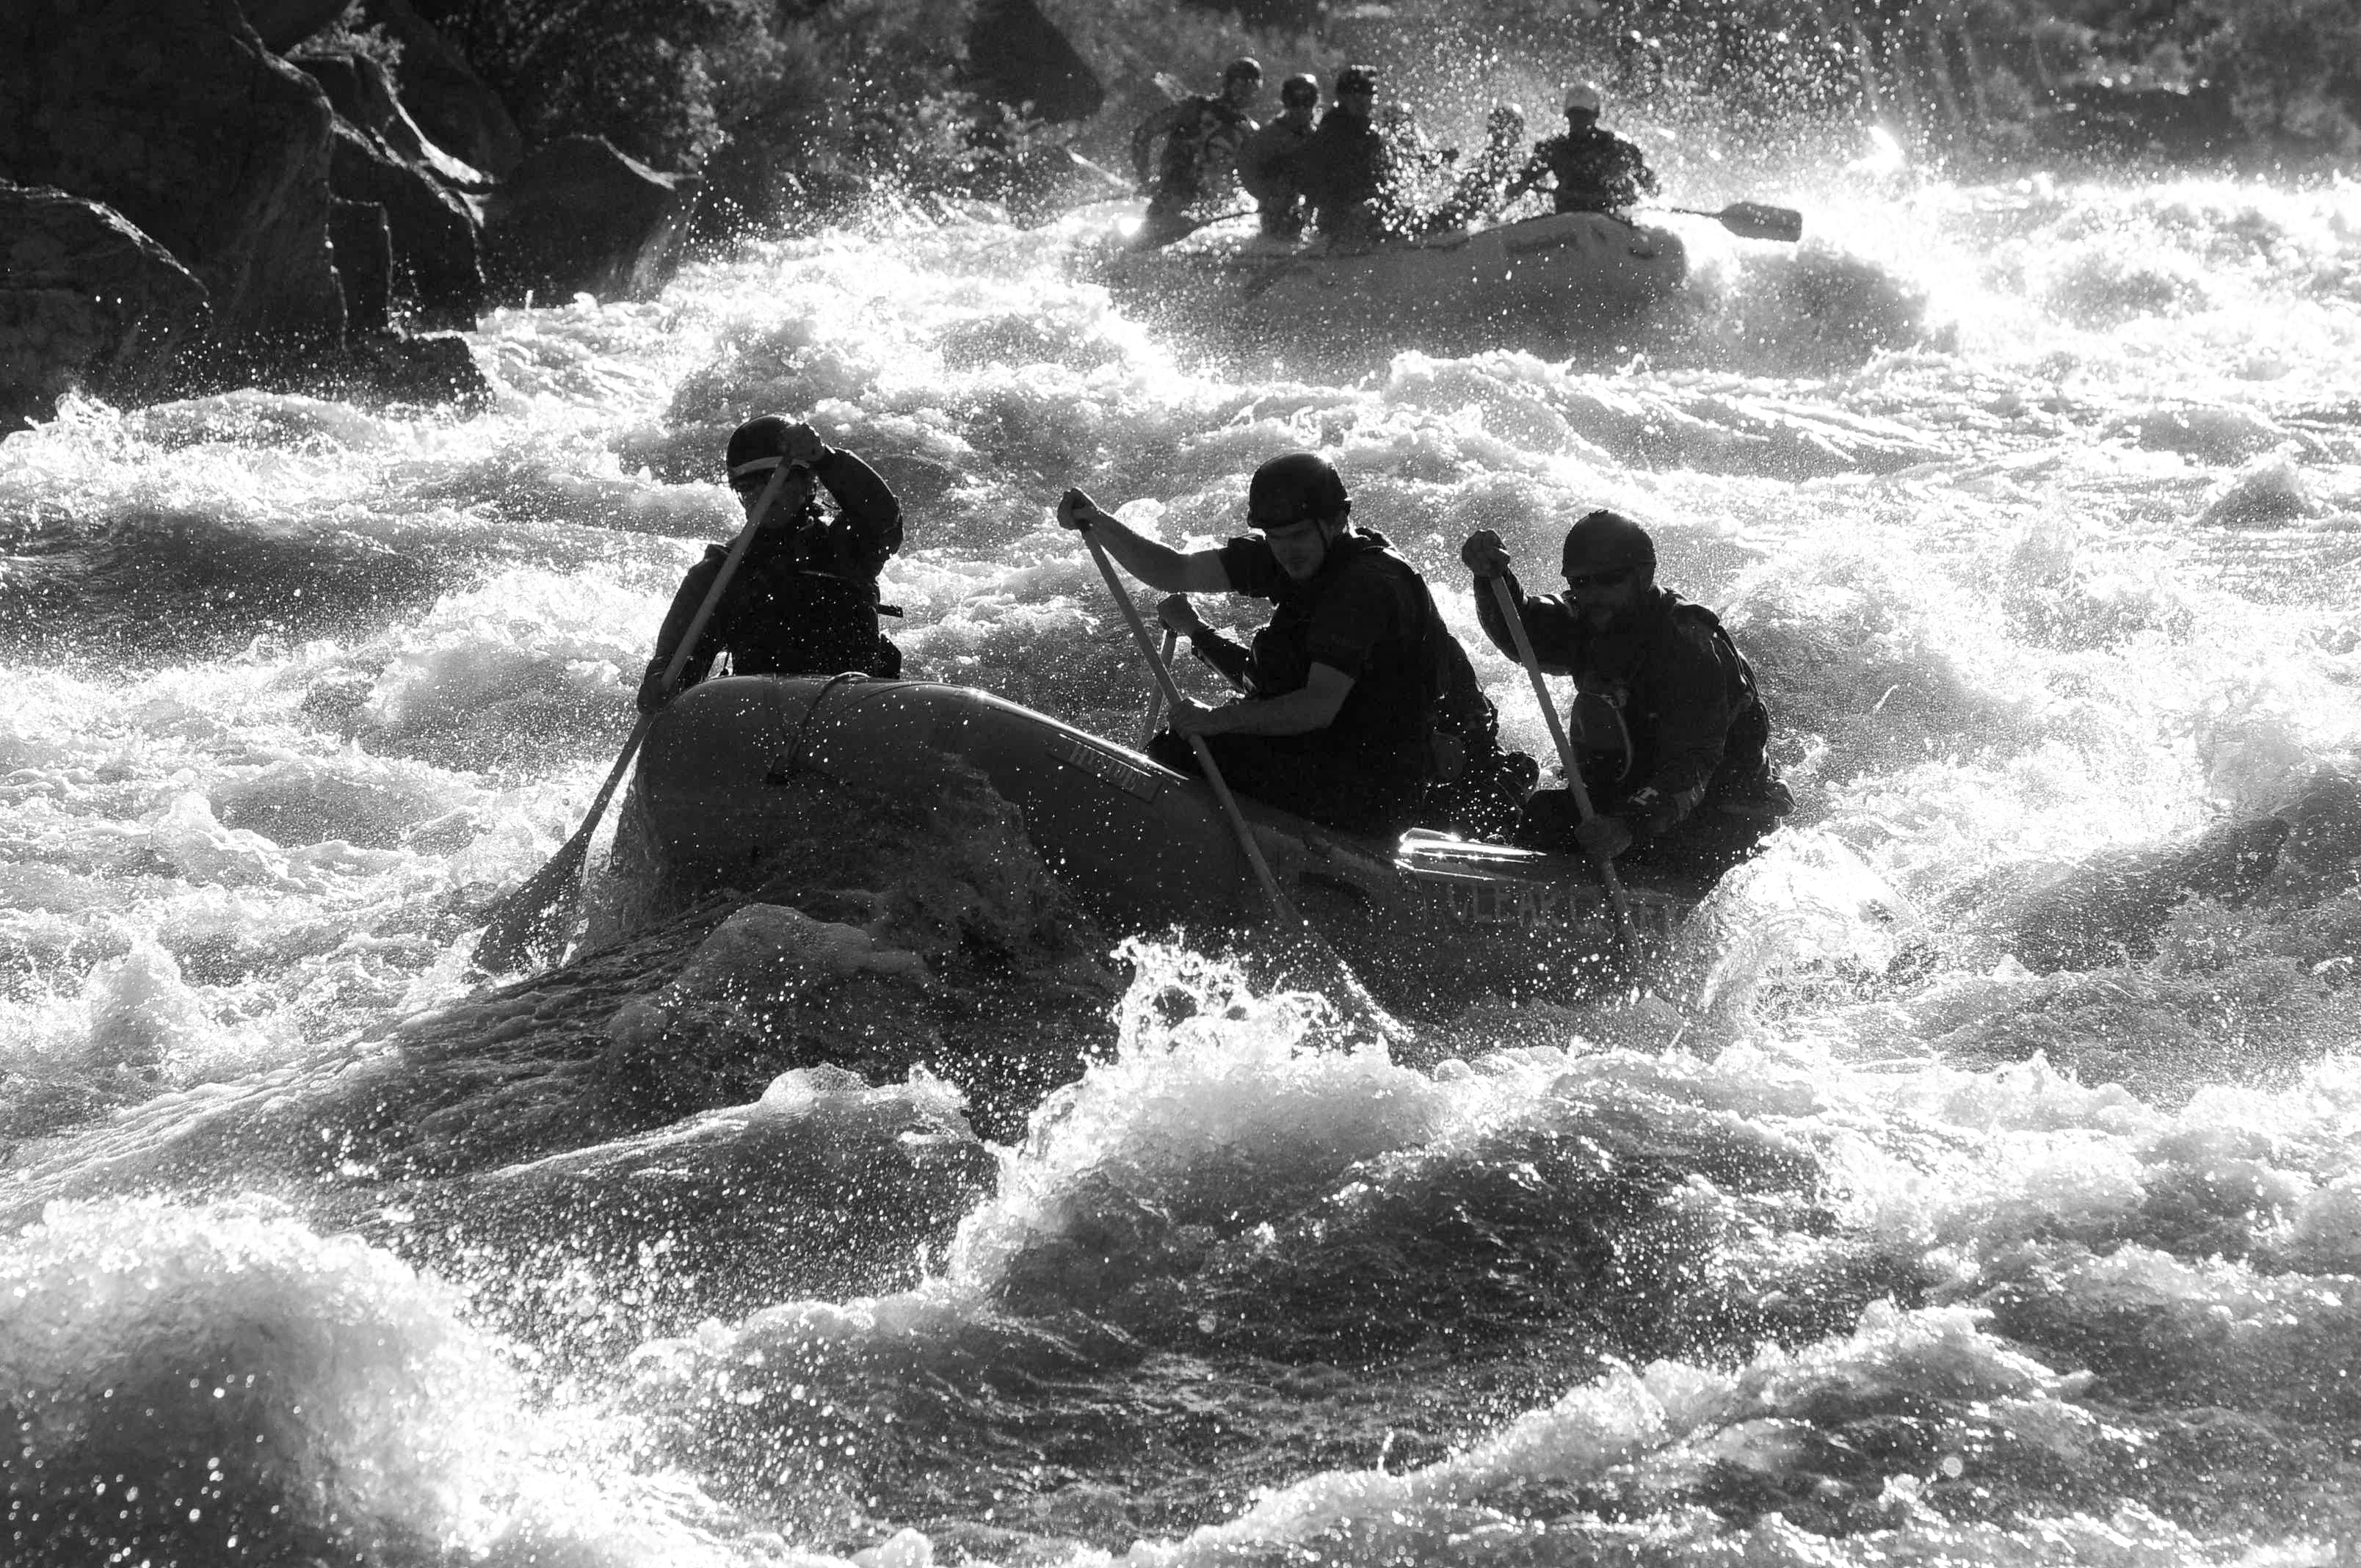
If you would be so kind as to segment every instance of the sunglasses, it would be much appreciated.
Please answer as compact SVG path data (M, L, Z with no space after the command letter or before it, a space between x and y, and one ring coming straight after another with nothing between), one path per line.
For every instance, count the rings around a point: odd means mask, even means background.
M729 487L741 499L758 497L767 486L772 477L771 472L765 471L731 479ZM799 474L808 476L810 470L803 465L789 466L787 471L790 482Z
M1566 574L1565 580L1571 589L1610 588L1620 587L1635 575L1635 568L1620 567L1601 571L1579 574Z

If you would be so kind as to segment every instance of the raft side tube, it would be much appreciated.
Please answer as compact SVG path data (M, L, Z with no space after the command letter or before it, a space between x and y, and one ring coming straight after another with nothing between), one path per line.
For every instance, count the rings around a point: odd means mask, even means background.
M1674 232L1603 214L1563 214L1356 251L1331 251L1316 242L1289 255L1243 250L1180 250L1133 258L1115 269L1113 283L1161 303L1191 301L1183 313L1192 320L1223 320L1258 341L1380 341L1389 347L1461 353L1481 347L1545 348L1606 343L1682 295L1687 281L1686 247Z
M803 773L922 806L971 771L1021 811L1034 850L1087 908L1115 930L1243 929L1268 914L1228 820L1206 787L1133 751L980 690L922 682L732 676L701 684L678 697L649 734L633 792L666 862L712 875L747 869L784 839L795 806L785 783ZM1250 800L1241 802L1269 862L1305 916L1352 959L1379 958L1397 980L1436 994L1534 993L1562 990L1616 947L1616 918L1595 872L1581 860L1418 830L1389 841L1330 831ZM1644 936L1666 936L1695 903L1682 892L1626 885L1632 912Z
M1125 928L1233 924L1252 912L1249 872L1233 832L1206 791L1147 757L980 690L919 682L754 676L708 680L678 697L648 736L638 783L663 851L676 863L715 867L747 864L778 839L783 784L799 770L919 806L939 795L960 768L972 769L1023 814L1027 837L1049 867L1096 914Z

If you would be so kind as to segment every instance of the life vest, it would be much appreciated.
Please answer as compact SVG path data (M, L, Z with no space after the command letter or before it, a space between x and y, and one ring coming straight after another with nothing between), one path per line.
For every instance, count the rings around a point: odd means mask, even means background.
M1450 667L1438 640L1451 637L1418 570L1374 531L1356 528L1338 536L1318 575L1280 598L1271 621L1253 638L1249 677L1257 695L1277 695L1301 688L1310 678L1308 642L1312 617L1326 589L1345 571L1374 569L1393 584L1409 626L1376 642L1329 729L1340 743L1380 753L1428 749L1450 685Z
M1138 186L1144 190L1155 183L1161 163L1161 155L1165 143L1184 116L1190 114L1191 99L1164 106L1149 115L1133 131L1130 143L1131 159Z
M1554 201L1556 213L1589 212L1618 213L1638 203L1655 184L1638 146L1595 126L1580 132L1571 131L1544 140L1535 149L1535 158L1548 168L1555 181Z
M874 578L846 569L831 523L812 524L741 566L717 608L706 639L728 649L735 674L833 674L857 670L887 677L899 674L900 653L879 633L879 591Z
M1675 644L1684 627L1706 631L1720 655L1725 700L1732 711L1720 761L1702 787L1704 803L1784 799L1768 762L1769 718L1752 668L1713 611L1660 588L1630 624L1587 639L1577 652L1577 694L1568 716L1586 781L1611 802L1645 784L1655 774L1659 755L1660 697L1653 677L1678 657Z
M1237 161L1238 181L1248 194L1266 204L1290 202L1300 194L1293 168L1312 132L1307 127L1299 127L1281 118L1261 127L1242 146Z
M1253 121L1224 99L1197 94L1148 116L1133 133L1131 150L1135 170L1142 189L1193 198L1232 166L1246 137L1256 128Z

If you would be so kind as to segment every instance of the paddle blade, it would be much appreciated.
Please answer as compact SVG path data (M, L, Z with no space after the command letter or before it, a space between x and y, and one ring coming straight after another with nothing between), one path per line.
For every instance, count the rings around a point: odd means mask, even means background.
M496 908L474 952L477 966L489 973L514 972L534 958L548 962L562 955L579 910L581 875L589 836L579 832L549 862Z
M1268 955L1276 980L1319 992L1336 1009L1352 1039L1400 1045L1413 1038L1413 1032L1378 1001L1334 948L1311 926L1288 910L1268 927Z
M1804 215L1797 210L1751 202L1740 202L1730 204L1714 215L1728 231L1740 236L1794 244L1801 239Z

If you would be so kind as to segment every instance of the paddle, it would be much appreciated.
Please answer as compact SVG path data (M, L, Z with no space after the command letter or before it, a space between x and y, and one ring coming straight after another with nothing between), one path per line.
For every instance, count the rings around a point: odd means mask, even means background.
M1162 686L1152 682L1140 744L1144 748L1153 740L1159 727L1163 696ZM1168 672L1176 652L1179 633L1168 626L1162 640L1159 662Z
M1803 230L1803 214L1797 210L1752 202L1736 202L1717 212L1682 207L1667 207L1664 211L1715 219L1728 231L1741 237L1788 243L1799 242Z
M653 723L657 710L641 715L577 831L533 877L501 902L493 913L475 950L477 967L493 973L513 971L537 948L554 958L562 948L579 905L581 872L593 835L606 807ZM784 463L774 472L743 529L732 543L711 586L670 658L659 688L668 699L728 584L771 511L792 469Z
M1402 1037L1407 1032L1376 1002L1341 958L1305 921L1281 891L1244 815L1202 737L1191 733L1187 737L1204 779L1213 791L1279 925L1283 937L1304 958L1332 970L1332 1001L1342 998L1342 1010L1381 1036ZM1138 610L1124 588L1104 547L1086 527L1081 532L1104 583L1130 628L1166 705L1177 710L1180 698L1165 659L1159 656Z
M1158 229L1151 242L1144 219L1140 229L1135 232L1127 247L1136 251L1150 250L1166 247L1188 236L1202 227L1251 214L1256 209L1239 208L1189 221L1180 226L1168 230Z
M1552 698L1521 614L1520 607L1504 576L1493 575L1488 580L1544 717L1568 783L1569 791L1581 820L1588 823L1596 815L1570 743ZM1619 940L1628 955L1637 953L1638 938L1626 894L1614 870L1611 859L1601 857L1595 862L1616 921Z
M1128 195L1134 189L1133 182L1104 166L1067 147L1063 149L1072 163L1102 180L1110 192L1121 195Z

